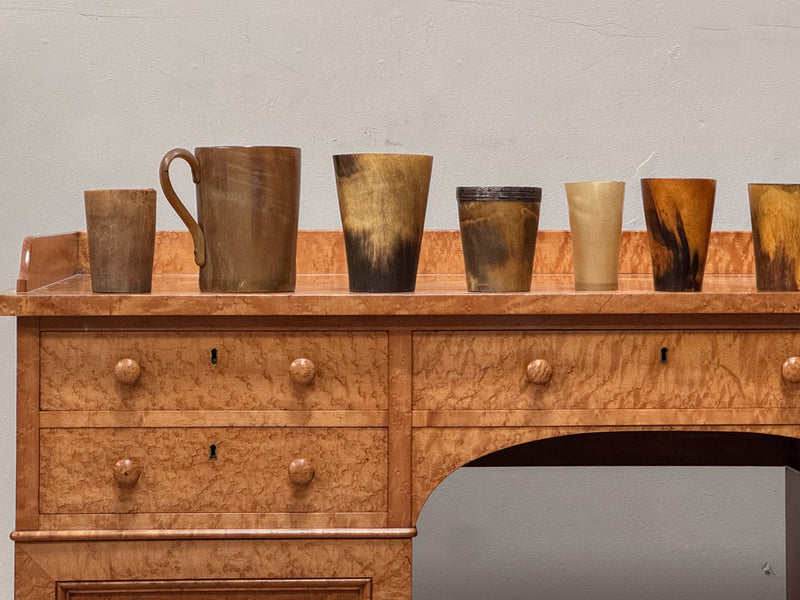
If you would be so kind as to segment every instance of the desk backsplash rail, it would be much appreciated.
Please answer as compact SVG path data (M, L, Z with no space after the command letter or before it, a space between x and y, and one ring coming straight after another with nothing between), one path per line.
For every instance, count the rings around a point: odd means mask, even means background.
M86 232L74 232L69 234L26 238L23 247L21 264L17 287L17 292L29 292L77 274L85 274L90 272ZM347 269L342 231L309 231L298 232L297 273L307 275L346 275ZM712 232L708 255L706 274L754 274L754 259L751 232ZM424 233L420 257L419 274L464 274L464 265L459 231L431 230ZM189 233L184 231L158 231L156 237L156 250L153 270L154 274L193 274L199 271L193 260L192 242ZM569 231L539 231L534 262L534 274L572 274L572 252L571 237ZM622 238L619 270L621 274L647 274L651 272L650 256L646 231L624 231Z

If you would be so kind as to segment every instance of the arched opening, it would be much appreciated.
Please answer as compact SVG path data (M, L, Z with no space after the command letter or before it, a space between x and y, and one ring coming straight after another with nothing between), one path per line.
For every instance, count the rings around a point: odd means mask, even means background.
M472 461L467 466L479 467L484 466L767 466L790 467L800 471L800 439L781 436L744 432L704 431L616 431L587 433L548 438L517 445L494 452Z
M419 534L414 543L414 600L441 598L539 598L571 600L578 598L682 598L771 599L798 598L800 519L796 507L800 502L800 439L751 433L680 431L626 431L569 435L525 443L487 454L448 476L427 500L417 522Z

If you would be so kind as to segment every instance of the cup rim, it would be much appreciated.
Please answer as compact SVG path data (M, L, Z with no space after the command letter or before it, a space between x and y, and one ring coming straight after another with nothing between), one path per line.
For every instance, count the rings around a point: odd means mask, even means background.
M244 150L260 150L264 149L283 150L301 150L301 147L289 146L284 146L280 145L276 146L264 145L221 145L217 146L199 146L195 147L195 151L206 149L217 150L237 149Z
M654 178L641 178L641 182L660 181L699 181L712 182L716 183L717 180L714 178L704 178L698 177L699 178L664 177L656 177Z
M459 202L484 201L512 201L537 203L541 203L542 187L514 186L458 186L456 189L456 197Z
M760 187L800 187L800 183L788 183L770 182L764 183L757 182L753 183L748 183L748 188L749 186Z
M374 156L386 157L403 156L416 157L433 158L433 155L428 154L406 153L377 153L363 152L361 153L352 153L332 154L333 158L342 157L351 157Z
M152 192L157 194L156 188L98 188L96 189L85 189L83 193L100 193L121 192L125 193L136 192Z
M565 186L570 185L577 185L598 184L621 184L625 185L626 183L625 181L617 180L595 180L591 181L566 182L564 184Z

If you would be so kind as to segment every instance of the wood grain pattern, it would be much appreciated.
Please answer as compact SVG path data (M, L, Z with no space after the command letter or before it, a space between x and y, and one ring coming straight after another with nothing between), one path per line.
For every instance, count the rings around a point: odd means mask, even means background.
M756 270L757 289L761 291L797 291L800 287L800 185L756 184L748 185Z
M55 582L51 575L44 571L21 545L15 543L14 554L14 569L15 575L14 600L27 600L31 599L42 600L53 600L54 594Z
M403 539L414 538L417 534L416 528L381 528L375 529L359 527L360 528L326 529L310 528L288 529L284 528L270 529L199 529L177 530L162 529L150 530L128 530L16 531L11 534L11 539L18 542L35 542L114 541L124 540L131 541L215 540L336 540L349 539L370 540Z
M41 406L43 410L196 410L200 409L367 410L385 409L387 405L388 350L386 334L373 332L243 333L216 332L154 333L69 333L45 332L42 338L42 359ZM291 380L289 369L292 361L301 357L310 358L317 366L317 375L309 385L300 385ZM121 385L114 376L114 368L118 361L127 358L135 359L143 372L135 385Z
M432 156L405 154L350 154L333 156L347 258L350 291L373 292L407 292L414 291L433 160Z
M156 530L160 532L201 531L218 531L218 538L231 537L230 530L236 530L236 536L242 536L244 531L263 532L267 530L330 530L335 529L341 532L368 528L373 530L368 537L378 537L378 532L388 527L386 513L363 512L287 513L276 512L264 513L158 513L52 514L39 516L39 525L41 532L67 532L82 531L97 532L102 531L111 532L107 537L114 540L122 536L118 532Z
M388 463L389 467L388 494L388 519L390 527L410 527L411 464L412 394L411 360L412 346L412 335L407 332L391 332L390 337L389 431Z
M358 411L348 410L338 411L308 410L304 411L288 410L253 411L155 410L134 411L130 410L107 411L43 411L39 413L39 426L49 428L145 427L388 427L388 418L387 411Z
M19 282L24 288L16 291L29 292L80 273L89 273L87 234L83 231L57 236L27 237L23 245ZM302 230L298 232L297 273L311 275L347 275L347 268L343 232L334 230ZM755 273L751 232L712 231L710 239L706 273ZM440 273L463 274L464 266L460 234L457 230L429 230L423 232L418 274ZM196 275L199 270L192 257L192 240L188 231L157 231L153 271L155 275L172 274ZM536 244L538 249L534 261L534 274L567 274L572 272L572 245L570 231L539 230ZM649 243L646 231L622 231L619 273L650 273L652 269L649 253ZM60 265L60 269L52 269L56 265Z
M111 581L128 582L170 580L273 580L342 579L371 580L371 600L410 600L411 540L260 540L196 541L190 540L157 542L88 542L27 543L16 545L30 557L26 566L34 566L52 582L86 582ZM55 584L45 588L40 586L27 588L31 593L24 600L54 600Z
M103 316L124 317L138 314L175 317L187 316L322 317L364 318L379 316L484 316L499 317L511 315L534 317L546 315L701 315L794 315L800 312L800 295L790 292L766 292L755 295L755 275L705 276L703 294L652 293L652 277L639 275L620 275L618 292L575 292L571 275L533 275L532 293L484 294L467 294L463 276L419 276L416 294L354 294L347 291L347 277L316 278L299 281L295 294L241 294L209 295L196 293L196 284L189 279L154 277L153 293L146 295L91 295L87 276L77 276L52 289L50 296L41 291L36 294L0 296L0 314L11 316Z
M575 427L508 427L432 428L415 429L413 435L412 523L416 524L420 512L426 500L436 487L452 472L471 461L495 451L532 441L575 434L605 431L743 431L791 437L800 437L800 426L795 424L784 426L769 425L763 426L744 425L694 426L649 426Z
M415 428L426 427L528 427L537 426L560 427L585 426L606 426L666 425L670 426L748 424L759 426L764 425L791 425L797 422L797 408L639 408L617 409L594 408L590 409L544 409L528 410L500 409L415 410L413 414L413 424Z
M21 529L38 529L38 502L39 480L38 466L39 456L39 413L38 409L40 360L39 341L39 318L19 318L17 322L17 370L16 433L17 437L16 474L16 528Z
M326 589L330 581L370 580L372 599L409 599L413 525L429 493L453 470L491 452L535 440L555 439L561 448L583 448L575 434L598 432L749 432L799 438L800 386L781 375L788 358L800 355L800 296L791 292L755 292L752 238L745 232L712 235L704 293L693 294L652 293L644 232L623 234L619 292L575 293L568 233L540 231L531 293L467 294L458 232L432 232L415 294L356 294L348 292L343 239L338 232L307 232L302 247L318 255L300 258L305 270L293 294L199 294L196 272L183 262L188 234L163 234L150 296L92 294L85 273L55 282L33 261L28 280L50 282L34 292L0 295L0 312L22 314L18 334L18 510L16 599L55 600L56 595L88 599L174 596L178 581L189 598L302 597L336 599L358 588ZM141 465L139 480L125 488L114 483L113 465L126 457ZM290 483L289 466L298 458L313 468L314 477L300 485ZM85 235L79 235L77 254L56 241L76 270L85 267ZM552 375L528 379L527 366L538 358L546 360Z
M658 291L702 291L712 221L716 186L716 181L711 179L642 179L641 184L653 269L654 288Z
M80 259L79 247L81 240L85 246L87 237L86 232L77 232L60 235L36 237L32 236L24 238L22 249L19 273L16 288L16 292L27 292L80 273L89 272L80 267L88 265L88 251L86 251L87 262L82 265Z
M493 409L538 409L729 408L756 407L794 408L800 406L800 385L785 383L781 375L781 365L787 357L800 354L800 334L763 331L731 332L678 331L604 332L476 332L416 333L414 337L414 410ZM553 375L545 385L530 384L526 376L526 364L537 358L545 358L552 365Z
M212 512L385 512L387 501L387 431L380 429L186 429L43 429L41 433L41 464L39 505L41 513ZM112 477L112 465L121 458L132 458L140 464L142 473L135 486L120 489ZM309 486L295 486L288 478L289 463L297 457L307 458L315 467L316 475ZM214 444L216 459L210 459L209 447Z
M528 292L530 288L541 201L541 188L470 188L458 187L457 192L460 230L462 239L467 287L470 292Z
M21 316L74 315L183 315L316 316L419 315L465 314L475 315L622 314L650 314L795 313L800 311L800 299L791 293L749 294L755 289L752 238L747 232L715 232L710 243L708 267L704 295L686 295L679 300L669 295L651 294L652 282L642 273L647 273L646 235L642 232L624 232L622 241L620 291L612 294L574 292L571 269L571 243L566 232L539 232L534 269L544 274L534 274L531 294L473 295L467 298L458 232L429 232L431 243L443 242L442 252L423 244L422 257L430 257L432 261L422 265L417 294L362 295L349 293L346 276L314 274L300 276L295 294L199 294L196 279L188 274L154 275L152 295L92 295L88 275L77 275L29 293L0 295L0 314ZM323 249L335 232L307 232L308 248ZM334 244L329 258L302 262L315 268L335 268L344 258L337 258ZM173 233L167 236L172 243L181 238ZM425 275L426 268L440 273Z

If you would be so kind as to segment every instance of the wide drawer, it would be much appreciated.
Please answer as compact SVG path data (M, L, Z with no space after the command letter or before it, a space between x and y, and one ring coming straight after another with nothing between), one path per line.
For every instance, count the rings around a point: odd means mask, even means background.
M237 513L385 512L387 504L387 436L385 428L334 429L330 428L298 429L268 428L145 428L45 429L40 430L40 513L159 513L182 512ZM118 463L127 459L135 464Z
M800 334L792 332L756 331L637 331L531 332L474 332L414 333L413 405L416 410L491 409L584 409L797 407L800 403L800 384L787 382L782 375L783 364L792 356L800 356Z
M222 410L366 410L385 409L387 405L388 345L386 332L305 332L289 333L267 332L120 332L106 333L42 332L41 337L41 374L40 403L42 410Z

